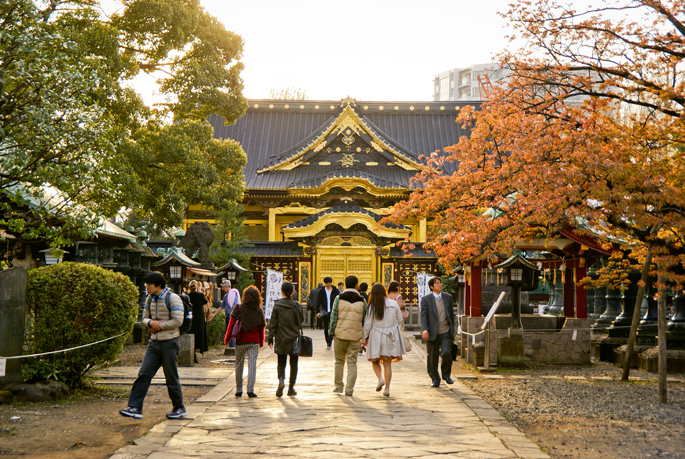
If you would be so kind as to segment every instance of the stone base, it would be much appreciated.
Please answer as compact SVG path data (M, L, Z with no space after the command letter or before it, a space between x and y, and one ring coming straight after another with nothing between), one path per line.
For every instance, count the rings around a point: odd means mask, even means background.
M640 354L645 351L651 348L653 346L639 345L635 345L633 348L630 364L630 368L638 368L638 359ZM627 348L627 344L619 347L614 350L614 364L616 367L623 368L623 365L626 354Z
M520 368L525 366L524 361L524 342L522 333L511 333L510 337L499 337L497 340L497 363L498 367L509 368Z
M678 374L685 373L685 350L667 350L666 352L667 362L667 373L672 374ZM642 352L638 357L638 369L641 370L653 373L658 373L658 348L654 347Z
M194 353L195 349L194 342L195 337L194 334L186 334L180 336L179 340L180 350L178 358L178 367L192 367L194 364Z
M592 346L596 360L599 361L612 362L613 364L615 358L614 353L615 349L627 343L627 338L615 338L607 335L604 335L597 339L593 339Z
M481 341L482 342L478 342L474 345L469 346L468 351L468 356L467 361L471 363L476 367L480 367L484 366L485 343Z

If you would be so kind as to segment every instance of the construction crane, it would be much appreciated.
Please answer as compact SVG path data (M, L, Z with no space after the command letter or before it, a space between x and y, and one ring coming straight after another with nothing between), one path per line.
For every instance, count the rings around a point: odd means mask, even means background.
M477 76L481 100L485 100L489 99L492 94L493 90L493 86L487 73L485 73Z

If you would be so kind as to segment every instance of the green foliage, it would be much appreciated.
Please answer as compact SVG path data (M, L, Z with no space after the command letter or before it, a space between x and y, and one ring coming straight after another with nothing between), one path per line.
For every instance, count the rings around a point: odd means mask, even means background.
M29 353L42 353L70 348L94 342L124 333L123 335L103 343L77 350L38 358L27 359L24 365L24 378L29 382L48 379L61 380L74 389L88 384L84 374L91 368L114 361L123 349L126 338L132 331L138 312L138 291L126 276L93 265L65 262L30 271L27 292L27 306L28 324L26 341L29 347Z
M91 0L70 0L43 2L8 0L0 4L0 79L2 83L0 98L0 189L10 202L2 203L0 228L31 239L46 238L54 248L67 242L70 235L90 235L101 217L112 217L124 206L151 220L160 232L180 224L188 204L200 204L217 209L227 209L242 200L243 184L242 170L247 161L241 147L236 142L216 140L205 117L214 112L231 124L244 114L248 104L242 95L242 39L226 29L194 0L125 0L121 9L109 18L102 16L99 3ZM131 80L142 71L158 76L159 92L167 98L165 103L149 108L131 86ZM58 194L49 200L43 196L48 186ZM75 211L74 202L89 211Z
M213 320L207 323L207 332L208 342L209 346L214 346L219 343L223 343L223 339L225 335L225 311L220 311L213 319Z

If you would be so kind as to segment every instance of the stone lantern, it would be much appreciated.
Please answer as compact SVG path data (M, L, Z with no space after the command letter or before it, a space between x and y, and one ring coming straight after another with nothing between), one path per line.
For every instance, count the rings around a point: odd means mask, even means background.
M511 293L512 315L512 329L522 329L521 318L521 290L534 290L537 286L538 278L536 274L538 268L523 257L520 251L517 251L509 258L496 266L497 269L506 268L507 283L512 289Z

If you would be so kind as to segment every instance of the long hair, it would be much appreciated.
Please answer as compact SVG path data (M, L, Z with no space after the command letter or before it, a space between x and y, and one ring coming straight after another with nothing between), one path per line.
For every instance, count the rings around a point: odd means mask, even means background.
M262 301L261 295L259 290L254 286L249 286L244 289L242 297L242 305L249 308L253 309L257 309L261 307Z
M374 318L377 320L382 320L384 316L385 304L385 300L387 296L386 291L383 285L378 283L371 288L371 292L369 298L369 308L370 306L369 314L373 314Z

